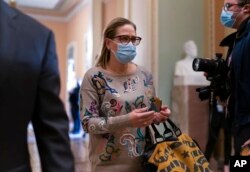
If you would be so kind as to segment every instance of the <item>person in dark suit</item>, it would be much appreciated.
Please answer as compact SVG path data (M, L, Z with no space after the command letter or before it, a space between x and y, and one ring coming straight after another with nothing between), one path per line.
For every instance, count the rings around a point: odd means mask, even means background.
M42 172L74 172L74 162L70 146L68 131L68 119L63 104L59 98L60 82L57 57L55 49L54 37L52 32L34 20L9 6L1 0L0 3L0 172L31 172L30 158L27 141L27 128L30 121L32 122L40 157Z

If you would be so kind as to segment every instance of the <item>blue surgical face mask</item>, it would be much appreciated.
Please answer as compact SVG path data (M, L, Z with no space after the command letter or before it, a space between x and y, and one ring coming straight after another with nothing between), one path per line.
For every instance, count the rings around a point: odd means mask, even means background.
M233 15L234 13L230 11L225 11L223 8L221 14L220 19L222 24L227 27L232 28L236 20L237 19L233 18Z
M126 45L120 44L118 44L118 48L117 51L113 54L115 54L115 56L120 63L125 64L126 64L132 61L135 57L137 53L136 52L136 46L134 46L130 41L130 43Z

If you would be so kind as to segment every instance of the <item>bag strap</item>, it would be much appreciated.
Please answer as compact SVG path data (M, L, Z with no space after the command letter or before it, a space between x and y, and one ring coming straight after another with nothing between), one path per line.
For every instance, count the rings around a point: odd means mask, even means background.
M157 124L152 124L150 125L151 127L154 131L154 138L157 144L158 143L163 141L172 140L176 140L176 136L175 138L176 135L177 137L181 135L182 133L180 129L169 119L168 119L164 122L162 122L162 123L164 127L164 131L163 135L161 135L155 125ZM149 134L150 134L150 130L149 126L147 127L146 128L146 138L148 138ZM169 123L173 130L173 133L171 129L169 129L166 123L166 121ZM175 137L173 134L174 131L175 135ZM146 139L146 143L147 141L148 139Z
M151 138L150 129L148 125L145 129L145 139L146 145L151 146L149 145L153 145L152 144Z
M167 120L173 129L173 130L175 133L175 134L177 137L181 135L182 133L179 127L176 126L176 125L172 120L168 119ZM166 125L166 124L165 123L165 125Z
M164 130L165 128L163 135L161 135L155 125L156 124L151 124L151 126L153 129L155 133L155 139L157 143L160 142L161 142L167 139L168 138L173 137L173 133L172 132L167 126L164 122L163 124L164 126Z

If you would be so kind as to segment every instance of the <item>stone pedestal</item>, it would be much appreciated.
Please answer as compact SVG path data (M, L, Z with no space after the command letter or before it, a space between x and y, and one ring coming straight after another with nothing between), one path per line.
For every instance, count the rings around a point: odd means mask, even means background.
M198 98L198 92L196 92L196 88L203 87L209 85L209 82L203 76L199 77L195 76L179 76L174 78L174 82L172 92L172 118L180 128L182 132L188 134L197 141L203 151L205 150L208 134L209 110L209 104L208 100L202 101Z

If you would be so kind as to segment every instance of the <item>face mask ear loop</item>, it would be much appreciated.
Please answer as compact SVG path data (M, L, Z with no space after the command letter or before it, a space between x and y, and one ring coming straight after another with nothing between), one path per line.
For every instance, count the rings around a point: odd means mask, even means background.
M116 55L115 51L110 48L109 50L112 54L113 53L114 56L116 56ZM120 44L116 42L109 38L107 38L118 46Z
M239 16L239 12L235 18L234 17L234 22L232 26L233 27L234 27L238 16Z
M246 8L242 10L244 11L243 12L249 13L250 15L250 4L246 4L241 8Z
M237 14L234 19L233 27L234 27L237 20L240 15L241 11L239 12L237 12ZM242 6L241 9L243 8Z

